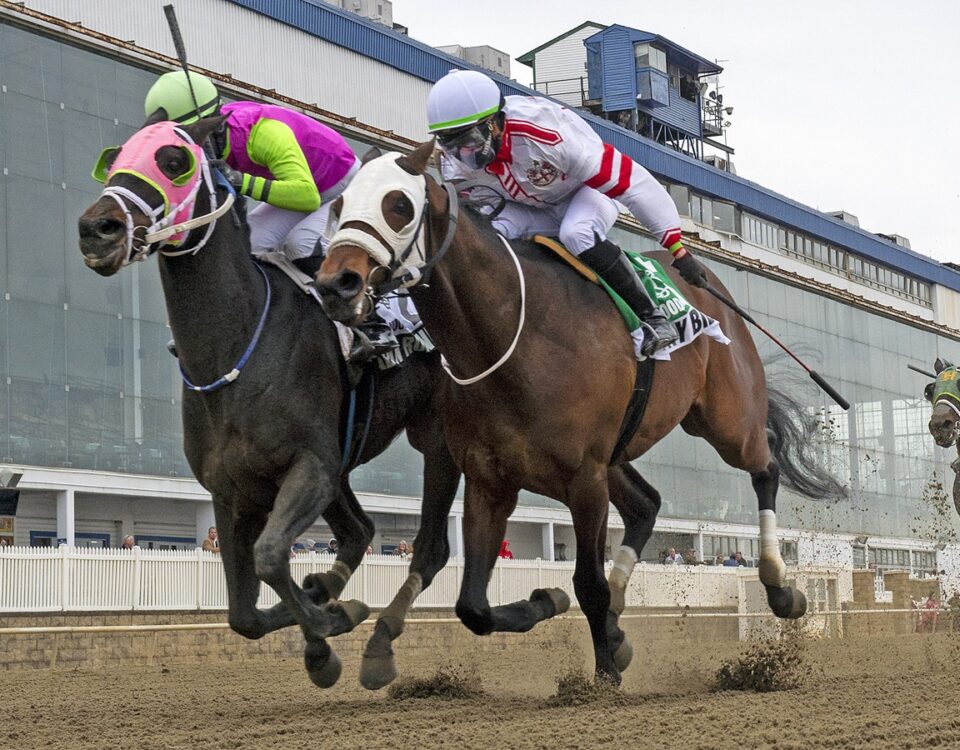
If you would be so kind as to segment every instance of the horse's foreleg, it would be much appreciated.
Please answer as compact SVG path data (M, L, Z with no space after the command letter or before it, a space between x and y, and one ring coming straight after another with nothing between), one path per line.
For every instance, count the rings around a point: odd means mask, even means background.
M271 632L297 623L286 607L281 603L266 611L259 610L256 606L259 594L260 582L255 572L253 546L267 519L260 515L248 515L235 518L232 507L214 495L214 511L220 544L220 554L225 577L228 597L228 622L233 630L246 638L258 639Z
M425 457L421 525L414 542L414 551L408 578L389 605L382 611L363 655L359 680L365 688L376 690L392 682L397 676L392 643L403 632L405 620L409 609L420 592L428 587L437 573L443 568L449 557L449 544L447 536L447 521L460 479L460 472L445 445L441 445Z
M570 489L570 509L576 537L577 551L575 570L573 578L574 587L580 607L588 621L595 652L595 672L597 680L620 684L620 672L614 660L608 637L608 627L612 618L615 629L619 631L611 610L611 595L603 570L604 561L602 552L605 538L609 497L607 482L590 479L586 482L576 482Z
M322 642L324 638L351 630L370 613L365 604L356 601L330 603L322 608L316 606L291 577L289 559L291 545L337 497L339 488L330 481L336 470L325 466L315 454L303 452L299 455L283 479L267 524L254 546L254 557L257 576L273 588L299 624L308 643L305 655L306 665L312 681L320 687L329 687L340 677L339 662Z
M766 590L769 606L777 617L795 619L806 613L806 598L802 592L786 585L786 566L781 556L777 530L775 503L779 482L779 465L772 458L765 471L751 474L752 483L758 499L761 554L759 564L759 577Z
M607 637L617 668L623 673L632 659L633 651L618 623L619 618L625 606L625 594L628 582L643 548L651 536L661 504L661 496L629 463L608 469L608 483L611 502L624 520L625 530L622 544L614 554L614 564L608 580L610 591L610 608L607 618Z
M348 478L343 478L340 483L340 494L337 502L330 503L322 514L338 542L338 547L335 562L329 571L311 574L305 577L303 584L304 591L315 604L322 604L329 600L338 598L352 575L360 564L373 537L374 527L372 520L363 510L349 485Z

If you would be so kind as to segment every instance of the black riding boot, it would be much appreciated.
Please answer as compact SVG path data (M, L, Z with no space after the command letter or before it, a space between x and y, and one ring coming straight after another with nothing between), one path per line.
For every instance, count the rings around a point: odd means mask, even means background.
M601 240L597 236L597 243L591 248L583 252L578 257L601 276L606 283L620 296L641 319L645 330L645 336L642 346L642 354L649 356L676 343L679 338L674 324L669 321L649 297L634 267L618 246L607 240Z
M399 345L396 337L390 326L381 320L375 318L353 327L354 337L348 360L351 364L362 364L382 354L395 348Z

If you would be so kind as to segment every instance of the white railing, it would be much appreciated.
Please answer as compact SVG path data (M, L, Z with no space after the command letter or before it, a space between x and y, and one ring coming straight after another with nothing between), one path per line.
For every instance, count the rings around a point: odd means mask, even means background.
M201 551L176 551L73 548L64 546L57 549L22 547L0 547L0 612L198 610L226 610L227 594L220 556ZM627 606L715 608L739 607L740 598L739 579L756 577L756 569L703 566L670 566L638 564L627 592ZM487 591L492 605L526 599L534 588L555 587L565 590L576 606L572 583L574 563L536 560L498 560ZM374 609L386 606L407 577L409 561L392 556L368 555L348 584L342 598L359 598ZM452 608L456 602L463 570L463 559L452 559L415 603L417 607ZM290 561L294 579L301 582L307 574L330 570L334 557L312 552L299 554ZM265 607L280 601L276 593L263 584L258 604Z

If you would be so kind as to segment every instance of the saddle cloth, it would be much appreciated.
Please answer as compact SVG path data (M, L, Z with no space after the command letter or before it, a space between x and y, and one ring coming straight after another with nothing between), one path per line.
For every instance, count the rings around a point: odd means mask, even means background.
M639 253L624 251L636 270L648 294L667 318L675 325L679 338L677 343L659 351L652 356L656 360L670 360L672 353L685 346L704 334L724 345L728 345L731 341L722 331L718 321L693 307L683 296L658 262ZM611 298L624 319L633 342L635 354L638 360L646 359L641 352L644 339L644 327L636 314L599 275L576 258L555 239L538 235L533 238L534 242L554 252L587 279L602 286Z

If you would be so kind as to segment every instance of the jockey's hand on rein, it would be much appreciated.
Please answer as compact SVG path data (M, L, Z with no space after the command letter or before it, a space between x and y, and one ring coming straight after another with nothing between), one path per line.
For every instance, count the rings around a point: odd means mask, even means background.
M244 175L227 164L225 160L211 160L210 164L223 174L224 178L234 187L238 189L242 187Z
M705 267L692 255L684 249L681 249L674 257L672 264L677 269L684 281L694 286L701 288L705 288L709 285Z

